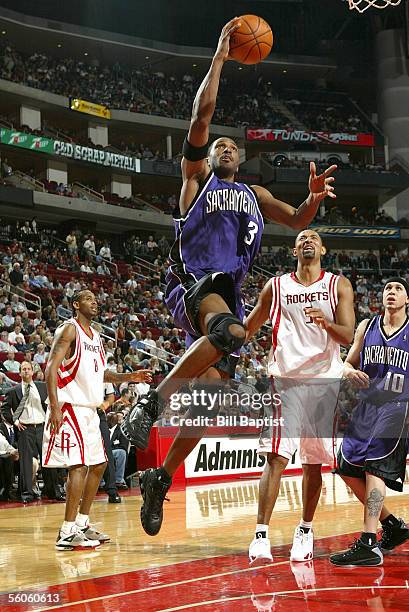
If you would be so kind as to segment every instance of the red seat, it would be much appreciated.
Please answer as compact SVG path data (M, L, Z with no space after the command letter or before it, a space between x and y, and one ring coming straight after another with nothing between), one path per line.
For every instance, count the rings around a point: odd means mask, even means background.
M6 375L8 378L16 382L20 383L21 381L21 379L20 374L11 372L7 372Z

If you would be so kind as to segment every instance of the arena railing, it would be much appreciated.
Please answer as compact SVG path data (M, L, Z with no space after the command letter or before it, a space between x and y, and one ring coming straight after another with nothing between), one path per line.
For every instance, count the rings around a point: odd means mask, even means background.
M77 181L72 182L72 193L81 193L86 196L88 195L90 200L97 201L102 203L106 202L103 194L92 188L88 187ZM77 188L77 191L74 189Z
M0 284L12 295L16 295L20 298L24 299L25 303L28 303L34 306L36 311L37 310L42 308L41 298L37 295L22 288L16 287L9 282L11 281L6 281L0 278Z
M155 354L143 349L136 349L137 351L146 355L150 358L155 357L161 362L165 363L173 368L175 364L174 362L168 361L166 359L159 357ZM154 349L152 346L152 351L163 351L168 354L166 355L170 355L173 357L178 357L171 353L162 348L158 348ZM150 346L143 340L139 341L145 345L143 346Z
M113 267L115 271L115 275L118 276L118 268L117 264L114 263L107 259L95 254L95 256L93 253L87 252L88 257L94 258L95 260L99 257L99 260L103 261L108 265ZM64 245L64 248L67 249L67 245L65 241L58 238L54 236L51 237L54 241Z

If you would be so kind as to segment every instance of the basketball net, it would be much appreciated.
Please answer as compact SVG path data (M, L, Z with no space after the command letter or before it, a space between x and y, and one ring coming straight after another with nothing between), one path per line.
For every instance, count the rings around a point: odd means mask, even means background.
M389 6L393 7L394 6L398 6L402 0L348 0L350 10L354 9L361 13L372 7L378 9L384 9Z

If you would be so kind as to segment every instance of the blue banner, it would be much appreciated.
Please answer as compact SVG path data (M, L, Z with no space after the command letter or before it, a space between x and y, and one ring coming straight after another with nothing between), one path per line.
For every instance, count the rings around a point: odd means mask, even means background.
M334 236L358 238L375 238L400 239L400 228L393 227L357 226L342 226L320 225L309 226L322 236Z

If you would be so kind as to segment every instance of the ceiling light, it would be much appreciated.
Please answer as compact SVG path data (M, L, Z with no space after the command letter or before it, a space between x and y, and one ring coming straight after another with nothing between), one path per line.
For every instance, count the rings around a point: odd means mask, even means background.
M58 48L61 48L62 46L61 42L60 44L59 42L57 45Z
M88 56L88 52L86 52L85 51L84 56Z
M145 59L150 59L150 56L145 56Z
M238 68L238 70L242 70L243 69L240 65Z
M192 64L192 67L195 68L197 67L197 64Z
M6 30L2 30L1 34L2 32L2 35L6 35Z
M284 69L282 72L284 73L282 74L286 74L287 72L288 71Z

